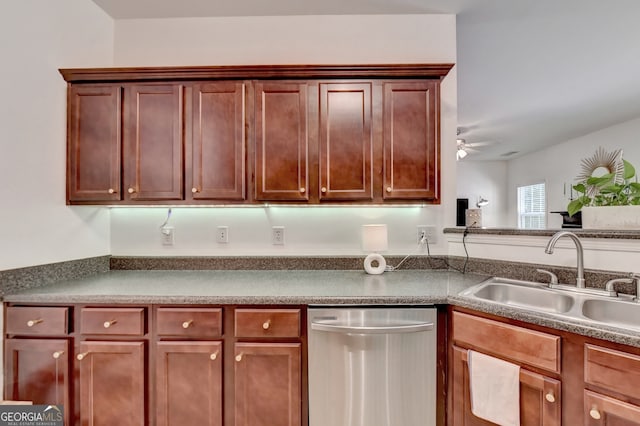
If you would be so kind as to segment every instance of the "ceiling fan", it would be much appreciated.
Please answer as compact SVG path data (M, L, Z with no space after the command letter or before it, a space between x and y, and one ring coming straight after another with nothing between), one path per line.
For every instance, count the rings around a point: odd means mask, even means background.
M471 143L466 141L466 139L461 137L461 135L466 129L458 127L457 130L457 141L456 139L457 148L456 157L458 161L464 158L470 153L477 153L481 152L481 147L491 145L497 142L493 141L489 141L475 142Z

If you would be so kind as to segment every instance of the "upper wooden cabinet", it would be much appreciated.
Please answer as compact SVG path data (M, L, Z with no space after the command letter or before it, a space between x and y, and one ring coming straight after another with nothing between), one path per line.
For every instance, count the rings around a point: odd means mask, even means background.
M439 87L439 81L421 81L419 82L388 82L384 84L384 198L406 200L415 199L439 201L440 160Z
M68 93L68 128L67 197L70 202L79 201L117 201L122 199L121 190L121 117L122 89L120 85L98 85L89 84L78 86L70 86Z
M132 200L181 200L183 196L183 137L182 120L183 116L182 97L183 88L180 84L166 85L151 84L128 86L125 93L124 141L124 176L126 191L125 198Z
M320 162L319 173L320 201L341 200L373 200L372 178L372 83L320 83L320 114L319 149Z
M68 69L60 71L69 84L68 137L68 204L146 204L209 204L274 202L312 204L327 203L440 202L440 82L453 64L410 64L405 65L320 65L93 69Z
M194 200L244 200L246 195L245 146L245 84L241 82L218 82L198 84L192 87L192 107L191 136L188 140L186 176L187 182L187 196Z
M255 87L255 199L263 201L294 200L292 201L309 200L308 170L309 142L308 143L307 83L256 82Z

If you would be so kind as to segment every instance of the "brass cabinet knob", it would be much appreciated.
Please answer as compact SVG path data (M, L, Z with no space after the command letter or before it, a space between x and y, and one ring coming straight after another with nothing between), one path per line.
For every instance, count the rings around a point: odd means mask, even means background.
M548 402L553 403L556 401L555 396L553 393L554 392L549 391L545 396L545 398Z
M106 329L110 328L113 325L118 321L114 320L109 320L111 321L106 321L103 323L103 327Z
M302 187L299 189L300 193L304 193L306 192L306 188Z
M191 189L192 194L193 192L194 194L199 192L198 188L194 187Z
M193 321L194 320L187 320L182 323L182 328L187 329L192 325Z
M393 187L389 186L386 188L386 192L390 193L392 192L392 188Z
M593 407L590 411L589 413L590 417L596 420L600 420L601 418L601 414L597 408L598 407Z
M262 327L264 330L268 330L270 328L271 320L269 320L265 321L262 325Z
M77 360L81 361L90 353L88 352L83 352L85 353L81 353L76 356Z
M243 357L243 353L241 353L237 355L236 356L235 358L236 362L241 362Z
M130 187L129 189L128 187L128 193L131 194L135 193L136 192L134 188Z
M326 187L322 187L321 190L322 193L326 193L327 192L327 188Z
M38 324L43 322L43 320L41 319L34 319L36 320L31 320L27 321L27 325L28 327L32 327Z
M210 359L214 361L216 360L218 355L219 351L215 351L217 352L210 354Z
M65 351L57 351L53 353L52 356L55 359L59 359L62 354L63 356L64 352Z
M116 192L113 188L109 188L108 191L109 194L114 194Z

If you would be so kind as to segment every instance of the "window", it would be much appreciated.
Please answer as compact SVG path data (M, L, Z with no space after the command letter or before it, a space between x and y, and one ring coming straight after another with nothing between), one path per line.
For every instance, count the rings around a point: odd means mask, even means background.
M518 192L517 196L518 200L518 227L524 229L542 229L546 228L546 205L545 182L531 185L521 186L517 188Z

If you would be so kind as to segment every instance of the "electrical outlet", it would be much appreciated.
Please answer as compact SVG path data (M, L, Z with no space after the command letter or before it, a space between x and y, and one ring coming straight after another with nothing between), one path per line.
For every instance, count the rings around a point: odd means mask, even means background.
M174 243L174 227L170 226L163 226L161 229L161 241L162 245L168 246L172 246Z
M272 229L272 244L275 245L284 245L285 243L285 227L283 226L273 226Z
M228 243L229 241L228 228L227 226L218 226L216 232L216 239L217 243Z
M418 225L417 228L417 242L420 243L425 236L428 243L431 244L435 244L437 241L436 226Z

